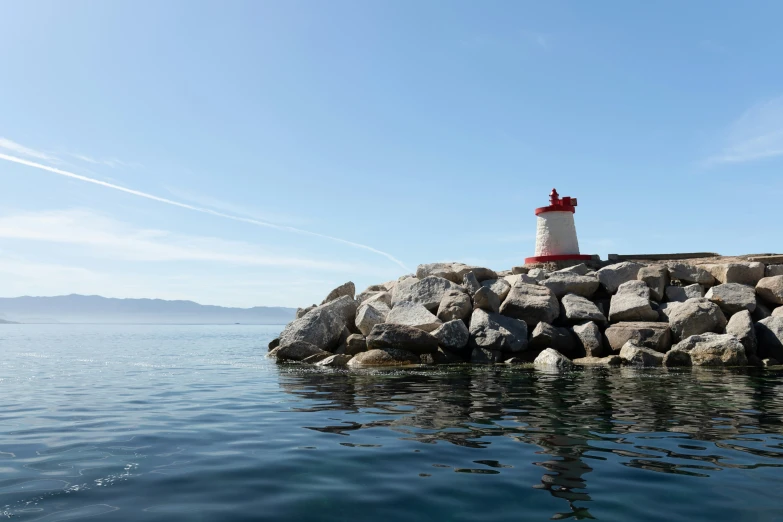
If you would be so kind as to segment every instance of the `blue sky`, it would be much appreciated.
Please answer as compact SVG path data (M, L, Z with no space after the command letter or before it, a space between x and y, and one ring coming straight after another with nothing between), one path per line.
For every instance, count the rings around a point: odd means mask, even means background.
M48 1L4 2L0 25L0 290L2 296L84 293L121 297L157 297L235 306L272 305L298 306L318 301L333 287L349 279L361 286L394 279L425 262L457 260L506 270L534 252L535 207L545 205L551 188L580 199L575 221L583 254L707 251L735 254L783 250L779 213L783 199L783 47L781 2L346 2Z

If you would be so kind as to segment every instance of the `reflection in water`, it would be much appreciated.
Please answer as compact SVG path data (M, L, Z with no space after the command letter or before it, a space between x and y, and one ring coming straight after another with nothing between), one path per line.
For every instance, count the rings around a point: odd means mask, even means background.
M484 367L368 372L319 372L295 366L281 367L280 383L284 390L303 399L300 412L334 411L341 415L360 415L364 421L342 421L310 429L346 437L360 430L383 427L398 433L398 439L427 443L444 442L468 448L487 448L501 438L535 446L541 458L532 463L541 469L540 483L530 485L568 503L568 510L552 518L593 519L588 509L590 477L611 468L601 464L610 460L638 470L694 477L708 477L727 468L752 469L764 467L783 467L783 399L780 376L769 372L716 370L650 371L631 369L588 369L565 374L542 374L534 371ZM474 460L475 468L454 468L459 473L496 474L512 471L513 465L495 460Z

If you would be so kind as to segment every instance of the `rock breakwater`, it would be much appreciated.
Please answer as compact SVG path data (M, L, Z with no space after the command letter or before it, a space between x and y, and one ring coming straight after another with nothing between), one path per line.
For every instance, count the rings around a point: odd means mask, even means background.
M321 304L304 308L269 347L269 355L281 362L299 362L334 367L399 366L417 364L509 364L532 363L536 369L559 371L578 365L691 366L772 366L783 360L783 264L717 258L709 260L656 260L652 262L625 261L604 266L595 262L570 266L524 266L501 272L455 262L419 265L415 275L405 275L396 280L369 287L357 295L353 282L346 283L330 292Z

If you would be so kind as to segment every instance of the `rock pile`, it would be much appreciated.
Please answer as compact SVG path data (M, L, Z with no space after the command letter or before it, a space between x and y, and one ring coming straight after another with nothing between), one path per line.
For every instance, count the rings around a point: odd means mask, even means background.
M628 261L592 270L583 264L556 271L522 267L503 272L457 263L420 264L415 274L370 287L357 295L351 281L333 290L320 305L298 310L296 319L285 327L279 338L270 343L270 355L280 361L296 361L318 365L356 367L459 363L499 364L532 363L536 369L559 371L576 365L715 366L773 365L783 360L783 266L755 262L716 264L699 266L677 261L643 264Z

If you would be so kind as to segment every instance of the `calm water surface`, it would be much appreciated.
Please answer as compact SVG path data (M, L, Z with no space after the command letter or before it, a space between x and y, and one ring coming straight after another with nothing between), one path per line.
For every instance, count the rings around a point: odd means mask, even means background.
M465 368L349 373L276 365L265 358L266 345L282 327L240 326L161 326L3 325L0 329L0 517L29 521L79 521L401 520L524 521L566 519L695 521L700 520L783 521L783 373L772 371L645 371L597 369L556 375L509 369Z

